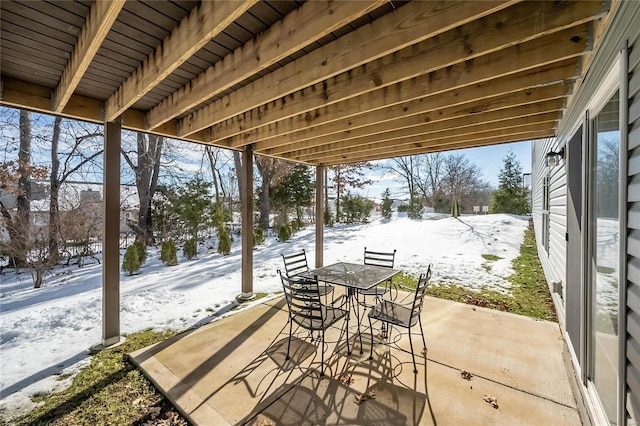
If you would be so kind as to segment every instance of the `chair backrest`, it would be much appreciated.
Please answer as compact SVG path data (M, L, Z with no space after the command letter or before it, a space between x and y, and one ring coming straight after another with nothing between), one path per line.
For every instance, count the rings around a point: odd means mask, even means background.
M421 274L418 280L418 283L415 292L411 315L411 325L413 325L417 322L422 310L426 293L427 288L431 277L432 271L432 265L430 264L426 272Z
M302 327L311 330L321 330L323 327L323 313L317 277L312 278L294 277L288 277L279 270L277 271L281 278L286 299L289 310L290 319Z
M308 271L309 269L307 261L306 253L304 249L300 250L302 251L291 254L282 254L285 269L285 273L287 277L291 277L300 273Z
M393 252L379 252L367 250L366 246L364 249L364 264L369 265L380 266L390 268L394 268L394 263L396 250L393 250Z

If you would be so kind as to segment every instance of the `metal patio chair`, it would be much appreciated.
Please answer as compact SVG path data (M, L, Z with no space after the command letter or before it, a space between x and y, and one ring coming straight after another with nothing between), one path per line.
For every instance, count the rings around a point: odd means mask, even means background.
M432 271L430 264L426 272L420 275L414 294L413 301L407 304L398 303L391 300L384 299L374 307L370 311L368 315L371 335L371 346L369 359L373 359L373 332L372 321L377 320L387 324L389 328L394 326L408 329L409 340L414 368L414 373L418 373L415 361L415 357L411 335L411 328L418 323L424 347L424 351L426 351L426 343L420 316L423 308L424 298Z
M393 268L394 266L396 250L392 252L380 252L368 250L365 246L364 251L364 259L363 264L368 265L379 266L387 268ZM391 278L385 281L385 287L377 286L367 290L359 290L359 295L366 296L374 296L378 299L391 291L392 285L392 280ZM396 290L396 298L397 296L397 287Z
M349 346L348 329L349 312L346 308L346 297L341 295L343 302L338 305L336 299L332 305L326 305L321 302L317 277L311 278L289 278L278 269L282 282L289 313L289 335L286 360L290 360L290 348L293 335L293 323L300 327L309 331L309 335L313 341L313 331L319 332L321 343L321 376L324 376L324 353L325 331L340 320L346 318L346 334L347 350L350 354Z
M305 250L303 248L301 251L289 254L282 254L285 270L285 274L288 278L292 278L301 273L309 271L309 269ZM326 284L319 284L319 291L321 296L326 296L334 292L334 286Z

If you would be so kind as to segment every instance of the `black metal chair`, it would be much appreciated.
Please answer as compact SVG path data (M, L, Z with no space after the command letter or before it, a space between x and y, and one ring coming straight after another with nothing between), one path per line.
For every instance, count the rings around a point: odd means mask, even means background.
M292 278L301 273L309 271L307 259L305 250L303 248L301 251L286 255L282 254L285 269L285 273L288 278ZM326 284L319 284L319 291L321 296L326 296L334 291L334 286Z
M396 250L392 252L379 252L368 250L365 246L364 251L364 264L367 265L379 266L387 268L393 268L394 266ZM385 286L384 287L376 286L370 289L358 291L359 295L366 296L374 296L378 299L391 291L392 285L392 279L390 278L384 282ZM397 296L397 287L396 289L396 298Z
M342 295L343 302L338 306L335 300L332 305L326 305L321 302L317 277L311 278L296 277L292 278L287 277L278 269L282 282L289 313L289 338L288 342L286 360L290 359L290 350L294 322L300 327L309 331L309 334L313 341L313 332L318 331L321 336L321 376L324 376L324 353L325 331L344 317L346 320L346 334L347 350L350 354L349 346L348 329L349 312L344 307L346 303L346 297Z
M430 280L432 271L430 264L426 272L420 275L414 295L413 302L406 304L398 303L393 301L384 299L373 308L370 311L368 316L371 334L371 346L369 359L373 359L373 333L372 320L377 320L382 322L390 327L395 326L408 329L409 339L414 369L414 373L417 373L414 351L411 336L411 328L417 324L419 325L425 352L426 350L426 343L420 316L422 311L425 296L428 284Z

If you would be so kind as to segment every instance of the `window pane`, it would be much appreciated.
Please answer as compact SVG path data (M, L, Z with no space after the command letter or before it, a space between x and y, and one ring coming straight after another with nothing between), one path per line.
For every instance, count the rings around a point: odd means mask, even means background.
M618 93L616 92L603 109L594 119L595 139L595 160L593 164L594 169L595 193L594 213L595 219L594 239L593 280L592 285L594 297L594 348L593 381L604 409L610 422L616 424L616 409L618 353L618 305L619 233L620 228L618 207L619 183L619 150L620 142Z

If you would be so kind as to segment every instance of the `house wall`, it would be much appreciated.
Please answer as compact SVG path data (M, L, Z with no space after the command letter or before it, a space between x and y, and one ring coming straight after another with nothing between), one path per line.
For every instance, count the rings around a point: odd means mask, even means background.
M622 258L620 266L625 287L621 292L619 325L621 368L619 372L620 392L625 396L620 399L619 409L624 424L636 424L640 419L640 1L622 1L619 5L608 31L594 54L584 81L577 90L558 128L558 137L534 142L533 147L532 189L533 193L533 215L540 258L547 278L550 283L561 280L564 284L566 273L566 247L565 234L567 226L566 207L566 171L564 167L556 167L550 170L550 236L548 254L543 246L542 206L544 177L549 171L544 160L547 152L556 151L567 143L582 122L588 105L608 74L623 48L627 47L627 57L622 59L622 67L628 61L628 79L620 81L621 95L627 94L628 109L620 111L622 119L628 123L628 133L621 127L621 150L627 153L627 161L620 164L622 172L627 175L627 180L619 182L627 199L621 211L627 210L627 217L621 217L621 227L627 231L621 235L622 249L627 253ZM585 306L580 294L566 294L566 285L562 285L563 298L559 294L553 295L561 318L562 328L566 330L564 309L567 298L580 298L581 306ZM581 355L574 352L574 363ZM583 387L583 392L587 395L588 391Z
M629 57L628 64L629 72L628 95L629 110L628 115L629 130L628 137L628 158L627 173L628 177L627 196L628 209L627 224L627 291L626 298L628 310L626 319L627 333L626 340L627 376L626 380L628 396L626 407L632 418L640 421L640 27L640 13L636 13L636 20L633 27L634 31L629 42Z
M532 196L533 204L532 208L535 232L539 255L547 281L549 285L559 310L560 317L564 319L563 310L563 304L559 303L561 298L567 297L564 293L566 289L564 283L566 256L565 236L566 216L565 168L561 167L549 168L544 160L547 153L551 151L558 151L558 141L555 137L532 143L532 155L534 160L532 164ZM549 176L549 187L550 191L549 204L549 247L548 252L543 245L542 226L543 187L544 179ZM562 294L553 293L552 282L562 282Z

